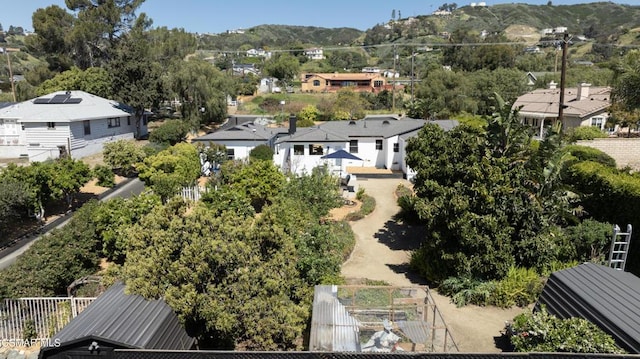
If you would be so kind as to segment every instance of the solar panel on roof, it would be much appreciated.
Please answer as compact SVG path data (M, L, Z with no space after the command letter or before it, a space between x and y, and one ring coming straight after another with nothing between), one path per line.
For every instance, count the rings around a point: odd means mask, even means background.
M54 104L61 104L65 103L70 97L70 94L57 94L59 95L55 95L49 102L49 103Z
M70 98L64 103L69 104L77 104L81 102L82 100L82 98Z
M34 100L34 104L45 104L49 103L50 99L48 98L38 98Z

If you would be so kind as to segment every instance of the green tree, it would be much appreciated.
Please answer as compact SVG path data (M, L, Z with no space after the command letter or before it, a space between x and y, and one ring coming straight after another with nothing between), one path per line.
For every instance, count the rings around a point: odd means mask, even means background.
M112 51L127 34L131 28L136 17L135 13L144 0L66 0L67 8L78 15L73 27L66 37L73 48L75 64L82 69L93 67L99 67L111 59Z
M63 72L45 81L36 88L36 93L40 96L59 91L67 91L78 90L87 92L107 99L111 93L111 80L107 71L103 68L89 68L83 71L76 67L74 67L69 70Z
M185 141L189 132L189 125L181 120L168 120L161 125L151 131L149 138L151 142L160 144L173 146L178 143Z
M429 116L419 118L435 118L446 119L452 116L463 112L472 113L478 113L478 100L472 96L473 84L470 77L464 73L438 69L439 70L430 71L416 88L415 93L419 103L418 113L425 113Z
M274 151L267 145L264 144L257 146L252 149L249 154L250 159L253 160L274 161L273 160Z
M16 262L0 273L0 297L5 298L35 297L67 295L67 286L77 279L94 273L98 270L100 242L95 234L95 225L91 219L92 212L97 208L99 202L93 201L86 204L76 212L70 222L62 228L54 230L33 244L27 251L17 258Z
M150 57L150 46L148 35L144 30L150 25L150 21L145 16L141 16L132 30L121 38L111 58L107 69L111 78L111 89L114 99L133 107L135 112L136 136L140 133L141 123L145 109L157 107L164 93L161 78L162 71L159 64ZM141 0L133 0L132 5L133 6ZM123 3L132 2L128 0ZM112 0L106 3L112 3Z
M193 129L198 129L200 125L204 125L212 123L221 123L227 115L226 96L234 94L234 82L208 62L197 59L189 59L191 60L175 62L169 80L169 87L173 93L182 103L181 109L182 117L188 120Z
M297 126L302 127L309 127L313 126L318 119L319 115L319 111L316 106L312 105L307 105L298 112L297 116Z
M25 44L28 50L36 56L41 56L45 58L48 64L48 69L52 71L59 72L65 71L70 69L74 63L71 49L66 39L67 35L71 32L75 21L74 17L59 6L52 5L45 8L40 8L35 11L32 16L32 22L34 30L34 35L26 37Z
M2 176L0 173L0 228L3 228L9 224L14 220L26 214L27 210L29 207L30 197L29 190L26 184L15 178Z
M143 160L145 156L144 151L133 141L123 139L104 144L103 156L105 163L111 167L111 169L115 170L125 176L129 176L136 172L135 165Z
M124 267L124 276L129 290L149 298L163 298L173 308L190 334L196 337L200 348L233 349L238 346L252 350L278 350L298 348L297 339L301 336L308 314L307 308L301 305L296 290L301 286L292 259L295 252L293 241L282 229L265 218L248 218L229 211L216 215L204 206L197 206L188 216L183 202L172 201L166 206L157 208L149 215L144 217L130 232L131 244Z
M281 192L285 182L285 177L271 161L250 161L248 164L244 163L227 162L222 167L221 172L222 183L229 186L232 190L245 196L249 199L256 212L260 212L264 206L273 202L277 195Z
M86 184L92 177L92 173L90 167L80 160L76 160L69 157L65 157L54 161L51 168L51 175L47 183L53 199L65 199L69 208L73 203L75 195L79 192L80 188Z
M542 269L557 257L557 245L554 240L557 229L556 214L561 211L557 204L546 196L557 196L555 177L547 179L545 171L553 160L540 153L539 158L533 156L528 129L520 123L517 115L498 96L495 114L490 119L486 130L462 125L448 132L435 125L428 125L407 145L407 164L416 171L414 208L422 222L426 224L428 233L421 246L412 256L412 266L428 279L437 282L451 276L466 276L483 279L502 278L512 266Z
M263 69L263 72L268 76L274 77L283 83L285 87L291 83L298 76L300 65L298 60L293 56L287 53L283 53L273 57L265 62Z
M359 94L352 90L347 88L338 90L336 99L333 106L334 113L332 117L337 120L341 119L340 113L345 113L349 117L346 119L356 119L363 118L368 105L367 101L360 97Z
M176 194L182 187L194 185L200 174L201 168L198 153L196 147L190 144L184 143L180 143L161 151L155 155L147 157L137 167L140 179L165 201Z

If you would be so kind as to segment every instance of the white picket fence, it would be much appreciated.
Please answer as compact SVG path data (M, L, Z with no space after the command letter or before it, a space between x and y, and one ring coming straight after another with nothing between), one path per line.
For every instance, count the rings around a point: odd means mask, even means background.
M90 304L96 299L94 298L62 297L54 297L52 298L31 298L5 299L0 305L0 337L4 340L20 340L35 334L35 340L45 340L49 339L70 321L80 313ZM26 328L30 333L25 333Z
M191 186L193 187L184 187L182 190L181 194L184 200L199 201L200 199L202 194L207 193L208 189L205 187L195 186Z

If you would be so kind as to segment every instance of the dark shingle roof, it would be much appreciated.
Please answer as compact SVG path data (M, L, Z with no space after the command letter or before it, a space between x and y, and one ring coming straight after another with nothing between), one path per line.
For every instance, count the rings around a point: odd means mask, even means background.
M545 305L549 313L562 318L579 317L589 320L614 337L617 343L631 353L640 353L640 279L630 273L591 263L585 263L578 266L553 273L545 286L536 306Z
M322 129L329 132L338 133L350 137L377 137L386 138L410 132L423 127L427 120L406 118L401 120L367 120L345 121L333 121L324 123L319 126Z
M140 295L125 295L125 285L121 283L116 283L105 292L53 337L53 341L59 340L62 347L67 343L73 343L88 337L104 340L124 348L183 350L191 349L195 339L188 336L172 309L162 300L147 300Z
M256 124L250 122L246 122L229 128L211 133L192 139L192 141L197 141L212 142L230 140L255 140L263 142L270 140L281 133L286 133L287 129L283 128L272 128Z

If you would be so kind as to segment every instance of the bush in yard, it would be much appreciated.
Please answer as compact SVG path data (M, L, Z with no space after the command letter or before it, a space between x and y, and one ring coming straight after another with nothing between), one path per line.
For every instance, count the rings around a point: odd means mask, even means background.
M596 138L606 138L607 136L603 131L596 127L590 126L582 126L571 129L568 134L572 141L583 140L592 140Z
M534 269L515 267L511 267L505 277L496 282L494 291L491 296L491 304L504 308L508 308L515 305L522 307L526 306L531 303L535 302L542 291L543 286L543 282L540 276Z
M110 167L105 165L96 165L93 170L93 174L98 180L97 185L104 187L111 187L115 186L115 175Z
M609 167L616 168L616 163L615 159L610 156L602 151L598 149L590 147L578 145L569 145L563 149L573 157L569 160L569 164L578 162L587 161L591 161L599 163Z
M262 144L255 147L250 151L249 155L250 159L255 160L265 160L272 161L273 159L274 151L268 146L264 144Z
M189 133L190 127L187 123L181 120L169 120L164 123L158 127L151 131L149 138L150 142L169 145L172 146L185 140L188 133Z
M562 246L561 259L568 260L577 260L581 262L589 261L597 263L602 263L606 260L610 245L613 232L613 225L605 222L601 222L591 219L586 219L577 225L568 227L564 229L566 241L566 245Z
M591 322L581 318L561 319L548 313L544 307L540 311L533 313L523 313L515 317L512 323L507 325L506 332L515 351L520 352L560 352L583 353L625 353L622 349L617 346L613 338Z
M125 176L129 176L135 173L135 164L142 161L146 156L144 151L133 141L124 139L106 143L104 145L103 156L105 163L113 169Z

